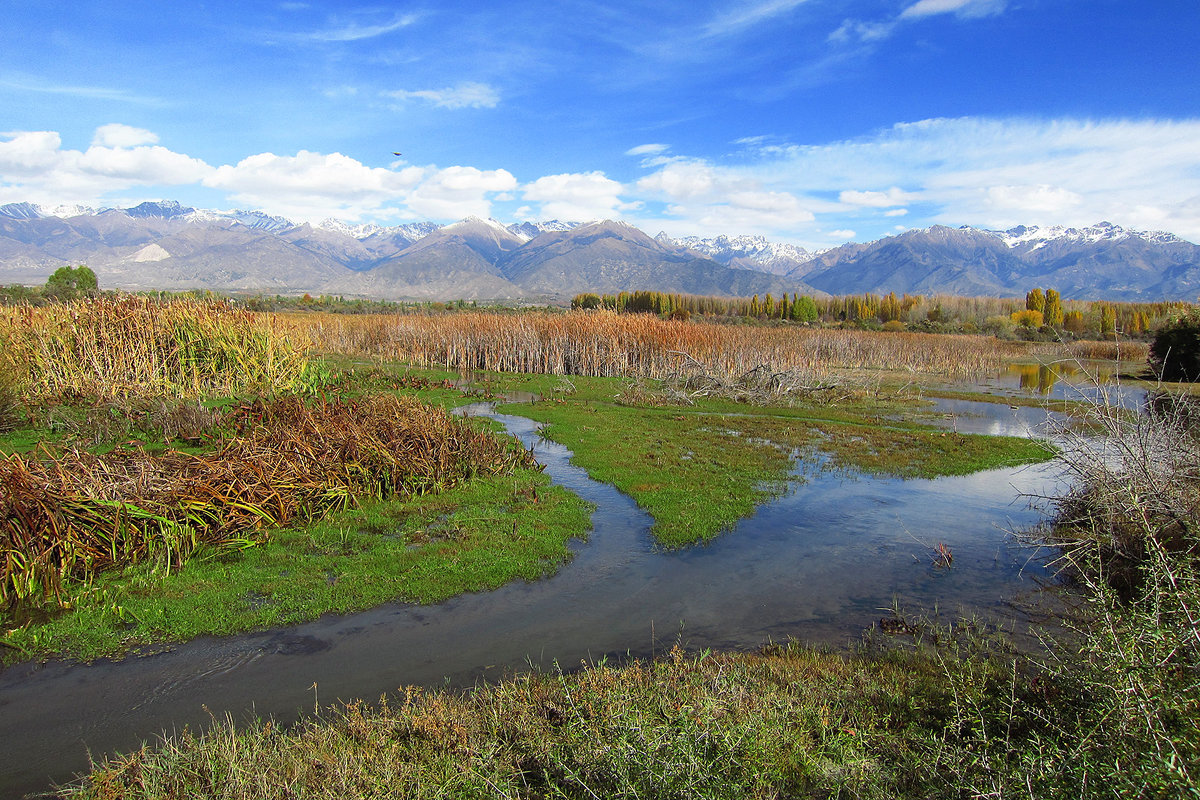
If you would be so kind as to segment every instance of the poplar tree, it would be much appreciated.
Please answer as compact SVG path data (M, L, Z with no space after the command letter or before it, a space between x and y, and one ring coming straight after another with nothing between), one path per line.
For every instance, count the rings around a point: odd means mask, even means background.
M1061 327L1063 323L1064 315L1063 309L1059 292L1053 289L1048 289L1045 294L1044 303L1044 321L1046 325L1054 327Z

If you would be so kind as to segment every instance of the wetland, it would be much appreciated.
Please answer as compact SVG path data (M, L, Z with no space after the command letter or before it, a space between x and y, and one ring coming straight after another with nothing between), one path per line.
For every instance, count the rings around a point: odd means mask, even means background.
M514 437L529 461L488 452L462 483L434 478L370 491L311 519L248 528L226 542L201 543L182 561L160 551L65 582L42 611L8 619L0 686L5 751L0 790L13 797L88 770L91 757L125 751L81 786L87 796L144 791L143 797L211 791L231 796L264 796L265 785L198 769L207 747L249 747L257 760L282 741L308 741L333 760L316 768L311 754L255 767L279 797L393 793L503 796L645 795L657 774L698 747L708 790L659 792L659 796L738 796L792 789L823 797L844 788L855 796L887 796L899 786L934 786L951 779L946 763L905 762L902 752L933 753L940 726L970 724L969 703L994 702L1011 659L991 657L1034 645L1031 628L1059 609L1040 589L1057 581L1045 550L1012 534L1045 521L1044 499L1062 490L1052 434L1063 427L1065 408L1010 400L1037 397L998 366L984 383L930 375L931 401L910 376L851 368L805 377L802 392L753 403L666 375L630 377L445 370L345 348L322 361L319 403L362 403L370 396L404 397L432 409L454 409L460 436ZM113 443L81 407L55 429L56 446L111 452ZM528 751L545 724L575 732L603 750L585 758L565 738ZM364 741L393 760L380 774L357 744L349 763L328 737ZM215 424L194 457L226 447L241 432ZM1036 676L1020 671L1020 697L1041 709ZM772 725L799 725L804 734L771 747ZM7 439L10 452L29 453L30 430L18 427ZM635 719L665 738L633 741L625 728ZM500 731L496 718L532 710L536 718ZM723 718L744 738L719 742L711 727ZM636 770L639 759L673 736L674 744ZM729 746L753 751L718 768ZM244 400L230 395L210 407L236 410ZM149 436L125 449L150 451Z

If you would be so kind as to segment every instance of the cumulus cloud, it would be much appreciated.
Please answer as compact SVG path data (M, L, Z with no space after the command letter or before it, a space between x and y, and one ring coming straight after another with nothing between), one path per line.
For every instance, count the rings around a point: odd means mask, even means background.
M158 135L147 130L118 123L112 123L98 127L94 134L92 144L96 146L107 147L136 147L142 145L151 145L159 143Z
M595 171L586 173L569 173L544 176L522 187L523 199L539 205L538 218L586 221L620 216L622 212L636 210L638 203L626 203L621 197L623 190L622 184L605 176L602 172Z
M469 216L490 217L492 200L496 194L510 192L517 188L518 182L512 174L505 169L483 170L466 166L455 166L431 171L406 198L406 205L410 211L420 217L437 220L456 220Z
M1195 178L1200 172L1200 120L1168 121L1112 121L957 118L901 123L867 137L819 145L792 145L748 171L768 186L804 187L814 194L834 192L842 202L866 209L919 202L928 222L1006 227L1018 224L1088 225L1106 218L1133 227L1162 227L1188 237L1200 237L1200 220L1186 210L1189 199L1197 197ZM856 188L862 186L907 186L873 194Z
M263 153L250 156L233 165L222 165L203 181L204 185L229 192L233 202L246 207L259 208L301 219L318 219L331 216L355 218L401 196L420 181L424 172L419 168L397 171L369 167L354 159L339 153L323 154L301 150L294 157Z
M421 100L429 102L436 106L452 109L473 108L495 108L501 99L497 90L487 84L475 82L464 82L452 87L437 89L415 90L399 90L383 92L384 96L403 101L412 100Z
M789 192L769 191L742 191L731 193L722 201L700 205L676 204L669 206L670 213L686 223L694 231L731 234L738 233L758 233L791 238L797 231L808 228L815 219L815 215L800 198Z
M48 131L0 133L0 149L0 195L6 200L28 200L56 205L61 203L99 204L103 198L113 193L140 186L177 186L197 183L210 174L213 169L203 161L148 143L157 141L157 136L145 130L114 124L97 129L91 146L85 151L63 149L60 134Z
M1187 238L1200 240L1200 197L1195 179L1200 173L1200 121L1114 120L1108 121L959 118L910 121L855 139L817 144L760 147L753 162L726 166L695 159L678 159L654 169L634 184L637 195L665 202L666 221L672 229L760 232L818 244L825 238L822 228L872 228L878 236L903 215L913 228L936 223L1003 228L1024 224L1085 226L1106 219L1134 228L1171 231Z
M720 167L701 160L679 160L665 165L636 182L636 189L651 198L666 201L668 214L691 226L692 230L723 233L759 233L787 231L814 221L814 214L807 204L785 187L766 188L763 181L739 167ZM671 227L678 230L686 226L680 223Z

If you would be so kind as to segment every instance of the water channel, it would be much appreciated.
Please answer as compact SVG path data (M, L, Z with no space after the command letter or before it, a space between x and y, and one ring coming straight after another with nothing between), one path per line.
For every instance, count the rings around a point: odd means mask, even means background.
M789 490L706 546L664 552L649 538L650 519L630 499L573 466L566 448L539 438L536 424L522 417L497 417L536 454L554 480L596 505L592 532L555 576L534 583L518 582L489 593L470 594L433 606L391 604L353 615L330 615L296 627L188 642L157 654L85 665L59 662L18 665L0 673L0 797L18 797L87 769L89 755L131 749L187 725L197 729L228 713L236 720L255 714L285 721L335 700L374 699L407 685L463 687L524 668L572 667L605 656L649 656L680 641L689 648L746 649L791 637L843 647L898 604L907 612L1022 619L1016 603L1047 575L1033 550L1018 543L1009 533L1036 523L1040 515L1024 498L1053 490L1053 466L1004 469L938 480L899 480L813 470L797 475ZM1028 408L1023 420L1004 404L943 401L956 429L1025 434L1047 412ZM933 565L934 546L944 542L955 555L952 569Z

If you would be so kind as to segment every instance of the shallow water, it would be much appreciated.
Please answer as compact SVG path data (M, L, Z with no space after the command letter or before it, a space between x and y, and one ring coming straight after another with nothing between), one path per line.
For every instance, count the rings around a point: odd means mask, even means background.
M925 480L880 479L817 470L800 476L790 489L708 545L663 552L649 537L650 520L630 499L571 465L565 447L538 439L536 424L521 417L500 417L542 460L553 479L597 505L593 532L556 576L532 584L524 582L426 607L391 604L353 615L330 616L292 628L190 642L153 656L85 665L58 663L19 666L0 675L0 796L18 796L87 768L87 754L132 748L160 733L207 724L212 714L240 719L252 713L288 721L319 703L358 698L372 700L409 684L463 686L528 667L573 666L608 655L651 655L681 640L687 647L748 648L789 637L837 645L847 644L897 603L907 611L1021 618L1011 601L1034 588L1032 578L1046 575L1030 549L1019 546L1007 532L1037 523L1040 515L1021 496L1049 490L1052 470L1045 466L990 471L966 477ZM943 542L954 554L952 569L933 566L933 548Z
M994 394L1008 394L1040 397L1049 400L1096 402L1136 410L1144 405L1147 392L1143 388L1122 382L1118 373L1108 364L1092 367L1069 361L1050 364L1011 364L1002 371L978 381L972 388Z

